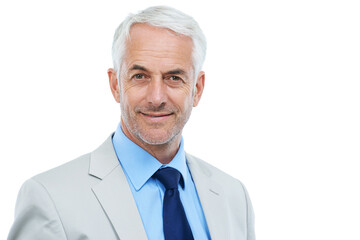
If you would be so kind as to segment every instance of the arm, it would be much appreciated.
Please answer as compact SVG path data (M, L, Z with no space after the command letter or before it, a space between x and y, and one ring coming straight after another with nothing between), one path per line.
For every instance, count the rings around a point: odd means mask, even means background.
M247 240L254 240L256 239L255 234L255 230L254 226L255 222L254 216L254 212L250 198L248 193L244 185L242 183L244 191L247 205Z
M15 220L8 236L8 240L66 240L67 238L60 218L55 205L47 191L42 185L33 179L30 179L24 183L18 195L15 211Z

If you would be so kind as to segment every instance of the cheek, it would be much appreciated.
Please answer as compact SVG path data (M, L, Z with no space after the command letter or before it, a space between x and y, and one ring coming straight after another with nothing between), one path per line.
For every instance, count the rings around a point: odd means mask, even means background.
M121 94L121 99L126 108L131 108L135 106L140 104L142 99L143 99L143 91L133 88L127 88L129 89L125 89Z
M189 94L184 93L182 94L169 94L171 97L171 101L178 109L180 111L184 113L184 112L188 111L188 109L192 107L193 101L193 97Z

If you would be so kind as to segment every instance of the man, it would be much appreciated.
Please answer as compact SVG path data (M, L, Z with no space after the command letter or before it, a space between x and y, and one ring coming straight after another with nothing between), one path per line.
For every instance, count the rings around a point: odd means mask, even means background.
M121 120L117 129L99 148L92 152L61 166L36 176L26 182L21 188L16 206L15 221L7 239L45 240L58 239L198 239L225 239L250 240L255 239L252 205L244 186L238 181L199 159L184 152L184 142L181 135L183 128L190 116L192 108L199 103L204 87L205 75L201 68L205 57L206 45L205 37L195 20L179 11L168 7L152 7L125 19L116 31L113 44L113 54L114 68L108 70L109 81L112 94L121 107Z

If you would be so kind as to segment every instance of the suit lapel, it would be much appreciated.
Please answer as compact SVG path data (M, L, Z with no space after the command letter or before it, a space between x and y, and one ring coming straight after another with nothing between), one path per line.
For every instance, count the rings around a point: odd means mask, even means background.
M113 148L111 137L109 137L101 146L92 153L89 171L89 174L102 180L100 183L92 188L95 195L111 223L120 240L143 239L147 239L140 215L138 212L136 204L133 197L125 175L119 163Z
M188 165L199 197L206 220L210 233L211 239L216 240L228 239L230 238L227 230L230 223L228 221L226 205L226 200L222 190L221 186L211 178L212 174L209 168L204 164L192 156L188 154L186 156Z

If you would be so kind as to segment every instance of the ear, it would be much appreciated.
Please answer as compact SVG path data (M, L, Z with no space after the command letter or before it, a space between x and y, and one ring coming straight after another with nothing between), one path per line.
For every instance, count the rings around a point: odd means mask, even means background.
M107 72L108 73L109 81L110 88L114 98L117 103L120 103L120 94L118 82L117 75L115 70L111 68L109 68Z
M200 100L204 89L205 81L205 72L201 71L200 72L198 75L196 80L197 82L195 86L194 99L193 103L193 107L196 107L198 104Z

